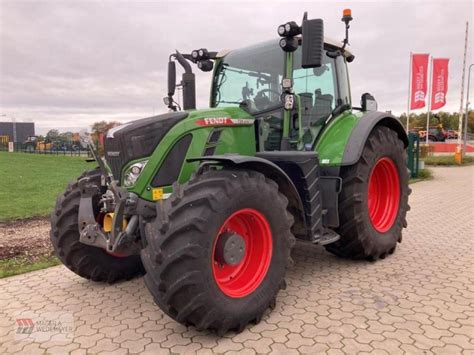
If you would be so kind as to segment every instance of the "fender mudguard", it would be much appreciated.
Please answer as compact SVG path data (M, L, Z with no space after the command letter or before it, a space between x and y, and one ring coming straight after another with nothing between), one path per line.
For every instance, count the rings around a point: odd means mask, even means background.
M261 173L278 184L280 192L284 194L288 200L288 209L292 214L295 219L293 229L295 234L306 235L306 227L304 213L304 207L297 189L288 175L278 166L269 160L253 156L247 156L235 154L225 154L227 155L206 156L186 159L189 162L203 162L202 166L212 164L243 169L253 170Z
M350 135L344 151L341 166L353 165L359 160L365 145L365 143L375 126L385 126L395 131L398 135L399 139L403 141L405 148L408 146L408 140L405 129L399 120L394 116L388 113L375 111L370 111L363 115L358 121L356 125L353 129Z

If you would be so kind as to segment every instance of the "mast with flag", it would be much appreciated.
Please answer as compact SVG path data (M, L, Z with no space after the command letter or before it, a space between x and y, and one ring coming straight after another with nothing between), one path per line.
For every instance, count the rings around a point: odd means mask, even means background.
M427 122L427 129L426 142L428 145L429 139L429 133L430 115L432 110L437 110L445 106L446 102L446 97L448 86L448 69L449 59L445 58L431 58L431 78L429 96Z
M464 86L465 77L466 59L468 42L469 24L470 23L466 22L466 28L465 39L464 52L463 67L461 85L461 95L459 115L458 134L458 139L456 151L455 156L455 160L458 164L462 163L463 152L462 145L462 133L463 127L462 123L463 113ZM466 111L466 120L468 119Z
M407 133L409 130L409 120L410 110L414 110L423 108L426 104L426 96L428 91L428 87L427 78L429 54L416 54L410 53L410 66L409 89L409 94L407 112Z

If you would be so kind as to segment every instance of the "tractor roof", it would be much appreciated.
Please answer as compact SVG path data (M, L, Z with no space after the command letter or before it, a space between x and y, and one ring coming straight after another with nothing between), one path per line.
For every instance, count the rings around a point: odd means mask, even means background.
M332 47L341 49L342 48L342 44L338 41L331 38L325 37L324 39L324 43ZM233 50L228 49L224 49L224 50L219 51L216 56L217 58L221 58L225 56L231 52ZM344 51L344 55L346 58L353 55L351 51L346 47ZM301 36L296 36L299 37Z

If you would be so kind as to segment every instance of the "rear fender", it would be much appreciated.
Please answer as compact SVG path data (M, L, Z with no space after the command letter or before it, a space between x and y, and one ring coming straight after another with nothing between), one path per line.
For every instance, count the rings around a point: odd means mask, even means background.
M396 132L400 140L404 142L405 149L408 145L408 139L404 127L396 117L388 113L374 111L370 111L363 115L358 121L351 133L347 142L343 155L341 165L345 166L352 165L358 162L368 138L373 129L377 126L384 126L389 128Z

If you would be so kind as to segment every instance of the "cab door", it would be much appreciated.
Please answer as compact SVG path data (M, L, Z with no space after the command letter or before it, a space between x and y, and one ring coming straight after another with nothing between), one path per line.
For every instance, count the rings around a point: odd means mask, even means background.
M299 140L298 150L311 150L319 133L324 126L326 122L331 116L335 108L343 103L350 103L349 92L342 93L340 89L348 88L348 85L339 85L339 81L347 82L347 76L344 58L340 57L332 58L325 54L322 67L305 69L301 67L301 50L296 50L295 57L293 75L293 89L298 98L299 106L299 118L297 128Z

